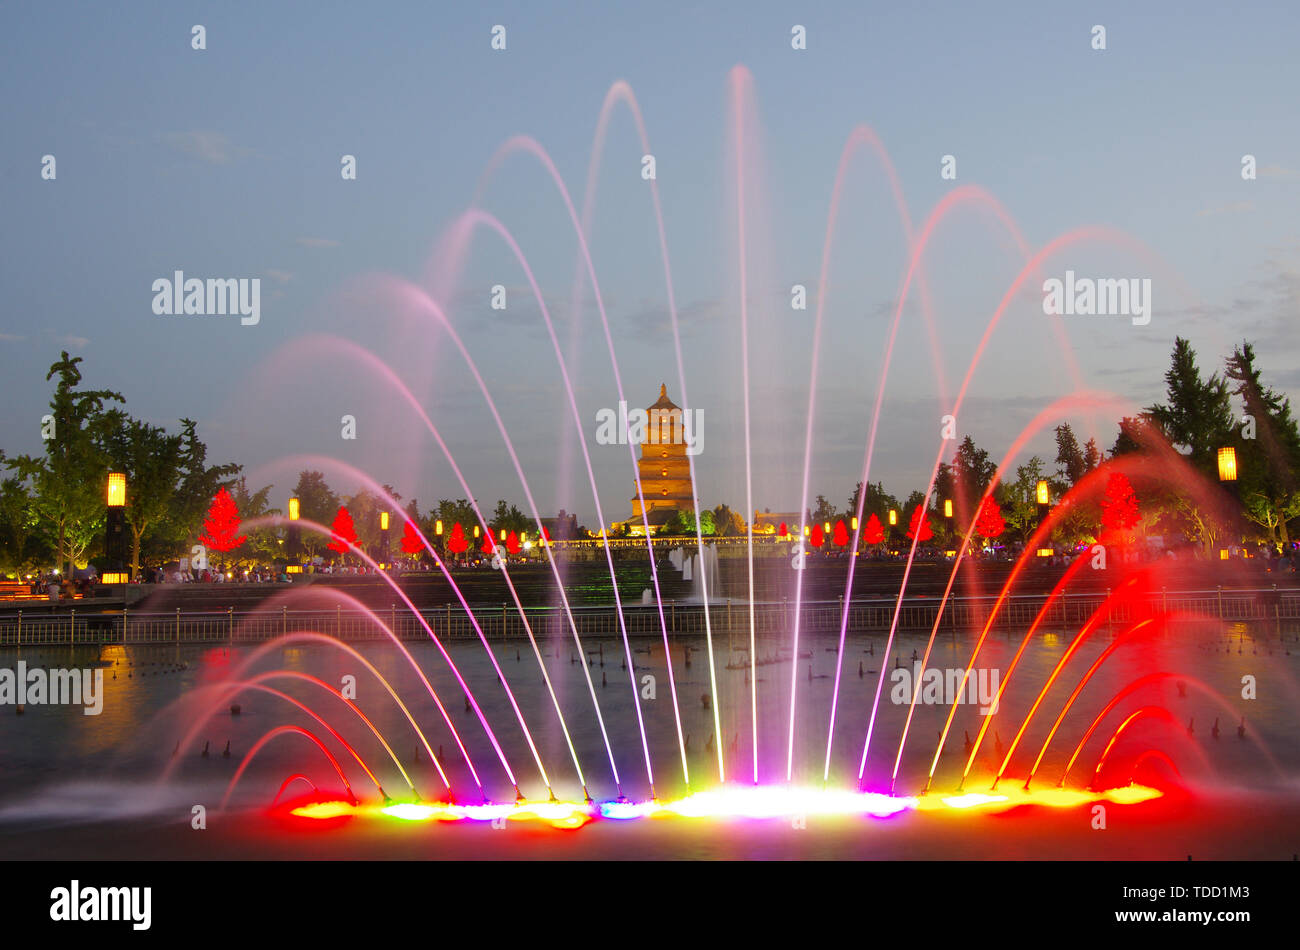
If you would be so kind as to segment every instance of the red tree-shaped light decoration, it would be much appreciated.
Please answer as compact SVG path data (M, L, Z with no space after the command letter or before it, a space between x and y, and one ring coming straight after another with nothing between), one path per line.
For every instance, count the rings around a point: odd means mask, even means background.
M244 543L246 536L236 534L241 523L235 502L225 487L222 487L214 497L204 523L204 528L199 537L200 542L209 549L220 552L230 552Z
M863 533L863 539L866 544L874 545L884 542L884 533L883 528L876 514L872 513L868 520Z
M783 538L787 537L789 534L789 532L787 524L784 521L780 523L778 531L778 537Z
M1109 531L1118 532L1125 531L1135 526L1140 518L1136 495L1129 479L1123 473L1115 472L1109 476L1106 490L1101 502L1103 528Z
M814 524L811 531L810 538L810 542L814 548L820 548L823 544L825 539L823 530L820 524Z
M401 545L402 550L409 555L418 555L424 551L424 545L420 538L412 521L407 520L404 525L404 530Z
M495 543L493 539L492 533L490 530L484 533L484 540L480 550L486 554L492 554L495 549Z
M465 532L461 524L458 521L454 526L447 542L447 549L456 554L462 554L468 550L468 541L466 537Z
M918 505L914 509L910 518L910 522L906 537L923 542L929 540L933 537L928 514L922 506Z
M518 555L521 549L521 545L517 534L513 530L508 533L506 541L507 552L512 555Z
M840 547L847 546L849 539L848 532L844 521L840 518L834 526L833 539L834 544Z
M341 553L349 552L350 546L356 546L358 541L353 520L346 507L340 507L331 526L331 535L332 539L328 546L329 549Z
M549 531L544 524L542 527L542 532L544 540L547 544L551 544L551 537Z
M1005 522L1002 516L1000 507L990 494L984 499L978 514L976 524L976 532L982 537L988 540L994 539L1002 534L1005 528Z

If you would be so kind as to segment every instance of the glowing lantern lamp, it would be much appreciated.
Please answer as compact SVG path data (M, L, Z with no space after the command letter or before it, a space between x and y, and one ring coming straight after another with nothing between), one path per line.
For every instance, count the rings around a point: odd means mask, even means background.
M440 519L435 521L435 534L438 536L442 536L443 532L443 523Z
M1038 480L1036 488L1036 499L1038 504L1043 505L1047 505L1050 501L1049 486L1047 480Z
M291 521L299 520L300 516L300 500L296 497L291 497L288 502L288 516Z
M126 474L112 471L108 474L107 491L107 506L119 508L125 506L126 496Z
M890 526L896 526L898 521L897 510L891 508L888 513L888 522Z
M1218 476L1221 481L1237 481L1237 465L1234 447L1223 447L1218 449L1217 457L1218 471Z
M944 518L953 518L953 503L951 499L945 499L944 504Z

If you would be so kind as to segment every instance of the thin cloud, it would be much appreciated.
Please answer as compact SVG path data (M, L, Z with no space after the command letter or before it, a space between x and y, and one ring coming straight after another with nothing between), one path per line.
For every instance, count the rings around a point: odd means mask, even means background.
M312 248L331 248L340 246L340 241L317 237L300 237L296 239L296 243L300 246Z
M224 134L210 130L191 130L179 132L170 132L162 134L162 140L179 151L209 164L222 165L227 164L250 153L250 149L234 146Z

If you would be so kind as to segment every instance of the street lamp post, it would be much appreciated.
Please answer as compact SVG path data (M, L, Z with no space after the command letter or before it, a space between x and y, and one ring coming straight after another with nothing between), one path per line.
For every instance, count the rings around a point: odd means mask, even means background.
M380 560L381 564L387 564L389 556L390 544L389 526L390 516L388 511L381 511L380 516L380 529L381 533L380 546Z
M288 515L290 524L287 530L286 556L287 560L286 569L286 574L292 574L301 573L302 568L299 562L301 555L301 544L300 529L296 523L300 517L300 500L296 497L290 497L288 501Z
M127 583L129 576L126 571L126 531L125 516L126 494L126 474L118 472L110 472L108 476L106 496L106 529L105 546L106 566L101 580L106 584L116 584Z

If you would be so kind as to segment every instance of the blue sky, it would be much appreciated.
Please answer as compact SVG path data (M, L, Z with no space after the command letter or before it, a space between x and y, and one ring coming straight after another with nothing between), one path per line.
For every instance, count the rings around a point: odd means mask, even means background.
M997 197L1034 248L1080 226L1121 229L1153 254L1087 243L1047 262L1047 274L1153 278L1154 314L1145 328L1118 317L1068 317L1066 328L1087 387L1111 390L1140 406L1157 398L1174 335L1189 336L1205 365L1218 365L1236 339L1257 340L1267 380L1299 393L1300 137L1294 45L1300 14L1289 4L1002 4L990 9L963 4L741 3L553 4L8 4L0 14L1 158L0 449L36 452L49 389L43 375L63 347L84 358L88 385L121 389L131 412L162 424L194 416L214 458L240 461L279 498L292 487L291 455L334 456L426 503L463 494L432 440L385 383L331 350L295 345L307 334L336 334L371 349L413 386L483 504L523 493L473 379L441 332L395 319L394 303L356 283L378 273L420 283L443 231L471 202L492 153L513 134L537 138L580 203L598 111L611 82L626 79L640 100L657 166L692 405L705 413L704 451L697 459L702 503L744 506L744 459L730 69L741 63L752 73L759 128L746 145L754 504L783 511L798 504L814 313L790 311L790 285L816 286L831 187L842 146L856 124L869 123L888 147L917 227L953 187L977 184ZM847 178L830 265L809 489L843 503L858 477L890 310L908 254L881 166L860 152ZM940 344L942 388L915 304L904 310L871 477L899 495L921 486L938 448L938 423L989 317L1022 264L1004 229L985 213L967 209L940 225L925 262ZM498 404L544 515L564 506L594 524L594 509L548 336L515 260L492 235L477 236L450 313ZM662 381L679 397L655 224L632 120L616 109L604 151L590 244L629 401L649 405ZM594 444L595 412L619 399L590 292L575 331L571 304L577 247L562 200L534 160L513 155L486 184L482 204L512 231L535 271L569 356L586 437ZM1033 288L1011 306L974 378L958 426L998 458L1036 411L1073 387ZM234 318L154 315L151 282L178 269L193 277L261 277L262 323L245 328ZM633 482L625 448L590 445L606 518L626 515ZM1109 446L1115 419L1073 420ZM505 314L487 307L488 288L500 282L510 293ZM340 179L341 155L357 156L357 180ZM791 25L807 27L807 50L790 49ZM957 156L957 181L939 178L944 154ZM507 50L489 48L492 25L507 27ZM1259 178L1242 181L1242 155L1256 155ZM357 417L358 439L340 439L342 415ZM1092 25L1107 27L1107 50L1090 49ZM207 50L190 49L192 25L206 26ZM40 179L44 154L56 156L57 179Z

